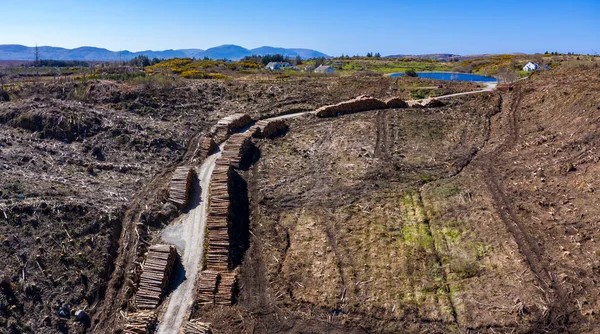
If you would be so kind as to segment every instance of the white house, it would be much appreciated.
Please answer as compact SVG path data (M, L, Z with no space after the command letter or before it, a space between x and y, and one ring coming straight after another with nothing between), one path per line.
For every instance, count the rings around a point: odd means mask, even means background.
M266 65L266 69L271 70L279 70L281 67L281 63L277 62L270 62Z
M291 67L291 64L287 62L271 62L266 65L266 69L273 70L279 70L283 67Z
M537 70L539 69L539 65L533 62L528 62L523 68L524 71L532 71Z
M314 72L317 73L326 73L328 74L336 72L334 68L330 66L321 65L315 69Z
M308 72L312 72L314 71L316 67L313 65L309 65L305 67L304 66L304 71Z

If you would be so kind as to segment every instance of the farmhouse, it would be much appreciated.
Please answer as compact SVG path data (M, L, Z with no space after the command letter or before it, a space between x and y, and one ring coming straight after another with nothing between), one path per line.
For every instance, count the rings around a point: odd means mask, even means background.
M533 62L528 62L523 68L524 71L534 71L539 69L539 65Z
M291 65L290 63L286 62L271 62L266 65L266 69L271 70L279 70L283 67L290 67Z
M335 69L334 68L330 66L321 65L315 69L314 72L319 73L334 73L335 71Z

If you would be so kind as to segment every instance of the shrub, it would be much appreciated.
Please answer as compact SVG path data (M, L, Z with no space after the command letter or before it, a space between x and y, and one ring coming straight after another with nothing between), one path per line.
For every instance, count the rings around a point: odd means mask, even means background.
M418 77L418 74L412 69L410 69L405 72L405 74L406 76L411 77Z
M199 70L194 69L192 70L188 70L181 73L181 77L191 79L200 79L208 77L206 73Z
M10 97L8 93L8 92L4 91L6 90L0 89L0 102L6 102L10 101Z

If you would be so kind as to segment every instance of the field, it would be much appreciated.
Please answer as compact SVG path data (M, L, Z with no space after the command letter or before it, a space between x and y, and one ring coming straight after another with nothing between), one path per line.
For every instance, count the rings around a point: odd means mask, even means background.
M329 332L333 333L400 332L593 332L598 325L600 249L597 225L598 120L600 116L599 67L594 61L572 59L517 84L511 93L489 92L448 99L442 107L374 110L325 120L308 116L288 121L291 129L281 139L256 141L255 164L240 173L248 187L251 238L239 269L236 303L232 306L203 306L192 315L211 324L217 333ZM220 118L241 111L256 119L310 110L365 94L382 99L393 97L408 99L477 90L475 83L441 82L412 78L389 78L378 74L415 62L351 59L339 76L272 74L256 69L238 70L216 62L185 80L183 73L198 70L206 63L186 61L172 68L156 66L135 72L110 71L28 81L11 81L0 98L0 253L0 333L119 332L126 313L134 311L132 277L148 245L160 242L159 233L182 213L166 201L169 175L176 166L198 162L194 148L198 141ZM76 322L71 312L84 309L90 316L90 323ZM495 66L507 60L496 59L480 66ZM57 314L66 308L70 317Z

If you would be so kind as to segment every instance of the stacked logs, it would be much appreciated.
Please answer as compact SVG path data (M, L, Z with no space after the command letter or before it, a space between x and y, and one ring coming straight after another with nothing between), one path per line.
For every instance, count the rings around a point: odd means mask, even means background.
M254 126L257 129L254 131L250 131L260 138L274 138L286 132L289 127L285 121L280 119L281 120L262 120L257 122Z
M236 276L235 272L221 272L220 275L220 279L218 284L216 293L214 297L215 304L227 306L232 304L233 300L234 288L236 280Z
M408 106L407 102L398 97L395 97L385 100L385 105L386 103L387 108L407 108Z
M197 302L199 305L214 304L214 298L217 288L217 282L219 274L217 271L209 270L204 270L198 284L197 293Z
M211 334L212 332L210 328L211 324L209 323L201 322L196 319L188 321L182 330L183 334Z
M161 301L163 293L169 282L170 275L177 256L177 253L174 247L169 245L155 245L150 247L143 267L143 271L140 277L140 281L138 290L136 294L136 305L138 309L155 309Z
M127 322L124 329L124 334L146 334L151 332L156 322L157 318L154 312L143 311L131 314L127 316Z
M239 169L242 158L251 146L251 141L252 131L246 131L248 132L235 134L231 136L225 145L222 155L222 158L229 160L230 163L233 168Z
M209 212L207 219L208 239L208 248L206 258L206 268L203 272L197 289L197 303L201 305L210 304L231 305L232 301L235 283L235 273L229 272L229 249L230 245L229 234L229 220L230 208L229 183L232 167L238 168L242 158L251 144L252 131L247 131L243 133L232 135L225 145L221 156L217 161L211 177Z
M211 137L206 136L201 139L200 144L200 157L203 159L215 152L218 148L218 146L212 137Z
M444 106L444 103L437 99L427 99L419 103L419 101L411 101L410 104L403 100L397 97L391 98L385 101L385 102L378 99L363 95L351 100L350 100L333 105L324 106L316 110L315 113L318 117L334 117L346 114L379 109L395 108L420 107L428 108Z
M387 108L386 103L378 99L363 95L351 100L342 102L334 105L324 106L316 110L315 114L319 117L335 117L340 115L359 112L378 109L383 109Z
M207 219L208 238L207 267L210 270L227 270L228 266L229 245L228 224L228 219L230 206L228 186L231 168L229 159L222 157L217 159L215 168L212 174L210 192L210 210Z
M507 92L512 91L514 87L512 86L514 85L506 84L500 84L496 86L496 88L498 91Z
M220 142L226 139L229 135L238 131L252 123L253 119L249 115L241 113L237 113L226 117L218 121L211 131L215 136L215 141Z
M253 120L249 115L242 113L238 113L225 117L217 122L217 126L221 127L225 127L228 129L228 133L236 132L241 129L250 124Z
M425 108L431 108L440 107L445 105L441 100L433 98L432 98L424 100L421 104L421 106Z
M206 270L202 272L202 276L198 284L196 301L198 305L209 305L213 304L222 305L231 305L233 301L234 289L236 283L237 275L235 271L228 271L225 269L220 271L220 272L212 270Z
M186 166L181 166L176 169L173 173L169 191L169 200L181 209L187 207L189 200L189 196L195 173L194 169L190 167Z

